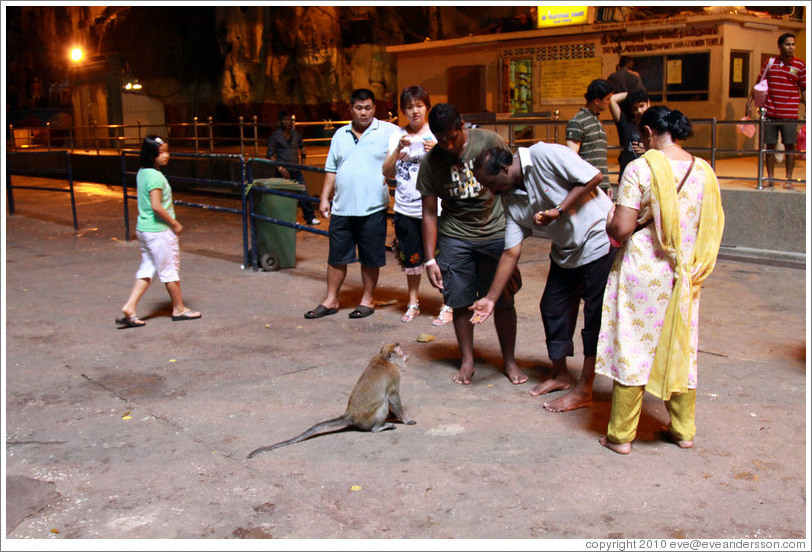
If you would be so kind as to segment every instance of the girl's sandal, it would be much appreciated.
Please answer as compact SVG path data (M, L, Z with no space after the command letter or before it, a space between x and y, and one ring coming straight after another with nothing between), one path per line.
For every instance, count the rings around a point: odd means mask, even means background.
M412 322L419 313L420 312L419 308L419 304L411 304L407 305L407 309L406 313L402 316L401 321L404 322Z
M432 321L432 325L436 326L440 326L445 325L449 323L453 320L453 309L447 305L443 305L443 306L438 314L437 318Z

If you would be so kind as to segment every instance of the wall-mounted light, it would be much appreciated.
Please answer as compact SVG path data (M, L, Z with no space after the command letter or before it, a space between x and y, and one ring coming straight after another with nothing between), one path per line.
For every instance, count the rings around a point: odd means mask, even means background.
M84 55L82 49L78 47L74 47L71 51L70 54L70 58L73 62L77 63L81 61Z
M123 87L124 89L129 90L138 90L142 89L142 85L139 83L138 79L134 79L132 80L128 80L124 86Z
M126 90L141 90L142 86L137 78L133 78L132 72L129 66L129 63L127 63L123 71L122 82L124 82L123 88Z

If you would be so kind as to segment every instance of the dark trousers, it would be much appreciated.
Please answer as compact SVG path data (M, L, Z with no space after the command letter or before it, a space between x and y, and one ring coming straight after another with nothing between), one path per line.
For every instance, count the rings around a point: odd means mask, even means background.
M308 200L299 200L299 204L301 208L305 222L309 224L315 216L314 203ZM307 190L302 170L297 170L289 169L290 179L295 180L302 185L304 189L303 193L307 196Z
M584 356L596 356L598 336L600 329L603 298L605 287L616 249L611 247L608 254L585 265L572 269L561 268L552 260L545 288L540 303L540 308L550 360L557 360L574 355L573 339L580 302L584 300L584 326L582 333Z

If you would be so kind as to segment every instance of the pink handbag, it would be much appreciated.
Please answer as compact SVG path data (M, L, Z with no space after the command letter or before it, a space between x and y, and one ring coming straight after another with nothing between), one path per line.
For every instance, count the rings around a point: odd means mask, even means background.
M771 57L763 73L763 78L753 88L753 102L758 109L765 105L769 90L767 77L769 70L775 59Z

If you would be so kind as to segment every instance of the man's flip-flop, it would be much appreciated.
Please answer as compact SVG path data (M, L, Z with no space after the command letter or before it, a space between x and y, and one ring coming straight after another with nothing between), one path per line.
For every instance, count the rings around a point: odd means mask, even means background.
M198 312L194 311L190 309L179 315L173 315L171 320L176 321L193 320L201 318L202 314Z
M115 322L120 329L144 327L147 323L136 316L124 316L116 319Z
M349 313L348 318L363 318L369 316L375 312L373 308L362 305L358 305L354 310Z
M309 319L314 319L319 318L330 315L336 314L338 311L338 309L332 308L328 308L320 304L315 309L308 311L304 314L304 318Z

